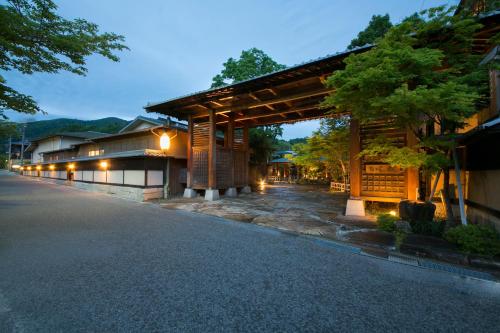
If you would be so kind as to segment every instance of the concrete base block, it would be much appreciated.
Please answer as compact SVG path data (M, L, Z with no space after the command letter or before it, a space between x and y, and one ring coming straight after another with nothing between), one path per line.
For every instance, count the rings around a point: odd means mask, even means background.
M237 189L233 187L229 188L225 191L225 196L232 197L237 197Z
M219 194L219 190L217 189L209 189L205 190L205 200L209 201L213 201L218 200L220 199Z
M184 190L184 194L183 197L186 198L195 198L197 196L197 192L193 189L189 188L187 188Z
M365 211L364 204L363 200L359 199L348 199L347 204L345 216L365 216Z
M246 194L251 193L251 189L250 186L245 186L241 189L241 193L242 193Z

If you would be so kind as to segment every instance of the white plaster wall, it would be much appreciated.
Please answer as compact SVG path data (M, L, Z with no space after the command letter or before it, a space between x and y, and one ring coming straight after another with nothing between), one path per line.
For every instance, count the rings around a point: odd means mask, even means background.
M83 178L82 179L83 175L83 172L81 171L75 171L74 174L74 180L79 180L80 182Z
M108 175L107 176L107 181L108 183L119 184L123 184L123 171L121 170L110 170L112 171L107 171Z
M143 170L125 170L124 173L124 184L133 185L144 186L145 175L145 171Z
M43 161L42 158L41 153L48 151L56 150L61 148L61 144L60 146L61 141L59 137L51 137L53 138L48 138L44 140L39 141L37 147L33 150L32 155L32 163L35 163Z
M106 171L99 170L95 170L97 171L94 171L94 182L98 182L105 183L106 181Z
M93 181L93 171L85 170L83 172L83 181L91 181L89 182Z
M148 170L147 184L148 186L157 185L163 185L163 171L161 170Z

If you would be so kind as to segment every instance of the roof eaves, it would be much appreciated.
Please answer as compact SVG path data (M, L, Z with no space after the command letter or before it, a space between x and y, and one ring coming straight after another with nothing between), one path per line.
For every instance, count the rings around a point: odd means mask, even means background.
M368 50L374 46L370 44L368 44L363 46L354 48L350 50L339 52L314 59L279 70L252 78L234 83L222 87L212 88L195 92L177 97L169 99L159 102L149 103L143 107L148 112L155 112L153 111L148 111L148 108L156 107L157 106L177 100L195 96L200 94L209 93L217 91L222 91L226 89L230 89L237 86L242 85L246 83L275 75L280 73L284 73L291 70L299 69L300 67L310 65L330 58L333 59L337 57L345 56L355 52L363 50Z

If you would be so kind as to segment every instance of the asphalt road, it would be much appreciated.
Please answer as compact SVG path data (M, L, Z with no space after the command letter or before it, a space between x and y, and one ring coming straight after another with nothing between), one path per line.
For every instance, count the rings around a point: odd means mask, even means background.
M422 332L436 331L499 332L500 287L494 283L462 278L451 274L403 265L321 246L307 238L284 234L257 226L179 211L165 210L153 205L132 202L62 186L0 174L0 332L54 332L177 331L181 332L238 331L291 332L295 331Z

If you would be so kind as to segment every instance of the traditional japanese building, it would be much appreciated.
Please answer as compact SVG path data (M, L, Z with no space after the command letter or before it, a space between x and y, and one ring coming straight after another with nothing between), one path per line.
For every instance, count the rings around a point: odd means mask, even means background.
M353 53L364 52L372 47L368 46L324 57L252 79L156 103L149 103L145 108L147 112L155 112L188 121L187 168L187 188L184 196L194 196L196 190L204 190L206 199L212 200L218 198L219 194L236 195L238 190L247 191L249 183L248 174L248 158L249 154L248 135L248 128L265 125L291 123L331 116L328 109L320 108L320 102L333 90L324 86L325 79L335 71L344 68L344 59ZM368 140L378 135L389 135L402 146L415 146L416 139L410 130L388 126L387 121L376 122L361 126L356 119L352 119L350 126L350 197L347 214L364 214L363 202L367 200L397 202L404 199L417 200L427 189L422 189L430 180L422 178L417 169L405 169L391 166L378 159L364 157L359 159L359 154ZM494 12L480 17L481 22L484 26L476 35L474 42L474 51L480 54L486 54L491 47L488 43L488 39L500 31L500 12ZM476 126L486 119L480 113L471 120L470 128ZM216 141L216 133L224 133L224 141Z
M186 159L187 125L162 118L155 119L139 116L116 134L107 134L91 132L67 133L56 134L33 141L30 147L34 154L31 163L23 167L24 175L58 180L76 187L115 194L127 198L141 201L151 199L176 196L183 193L186 181Z

